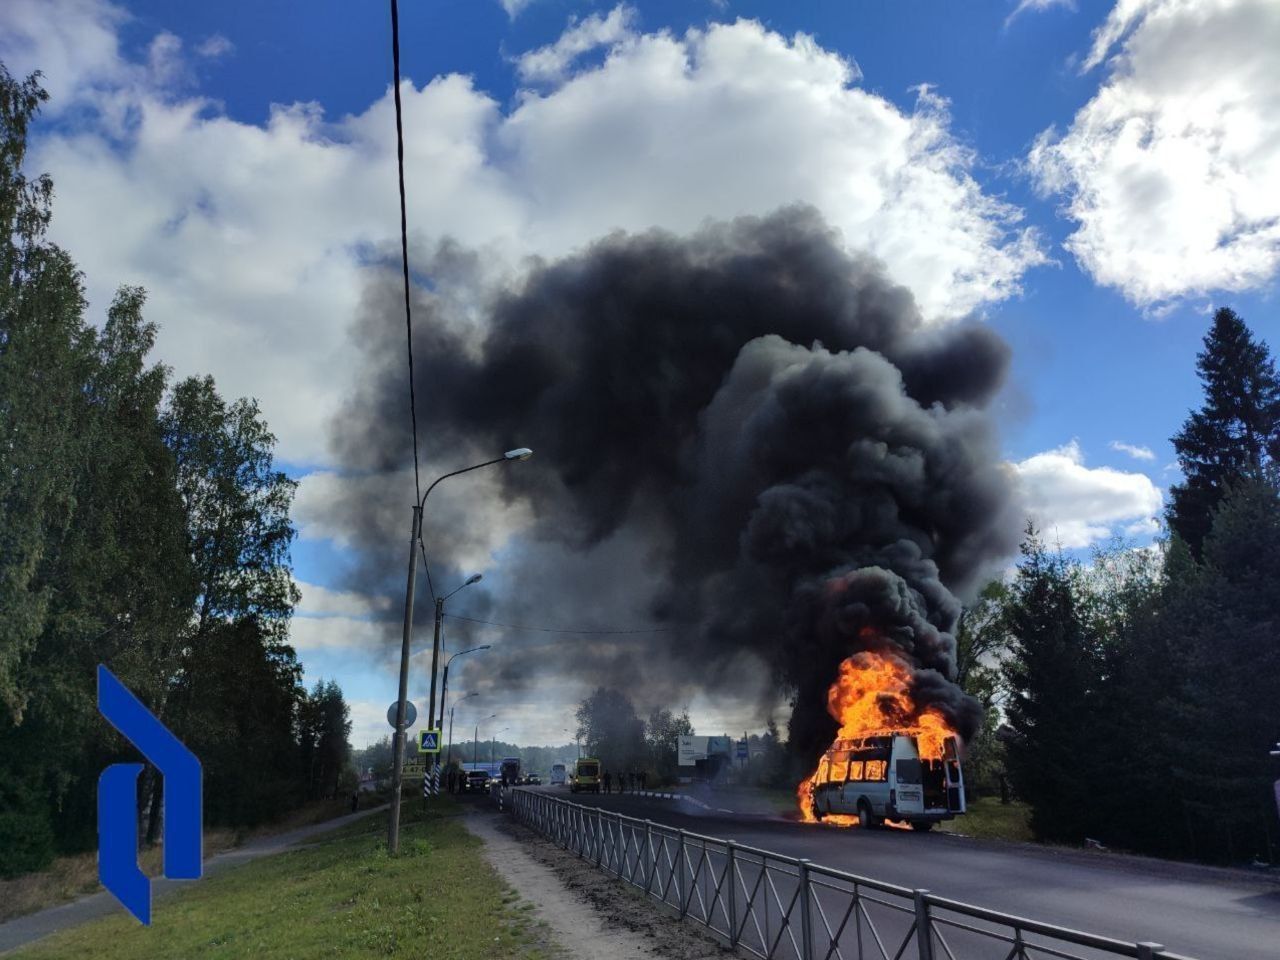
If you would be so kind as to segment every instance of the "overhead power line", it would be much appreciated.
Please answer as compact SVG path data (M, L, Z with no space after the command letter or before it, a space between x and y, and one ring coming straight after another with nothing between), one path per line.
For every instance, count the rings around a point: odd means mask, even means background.
M668 628L629 629L621 630L569 629L539 626L515 625L445 613L445 618L510 629L524 631L563 634L592 635L622 635L657 634L671 632Z
M415 502L421 502L419 470L418 435L416 421L416 403L414 375L409 266L407 243L407 222L402 115L400 88L400 68L398 14L397 0L391 0L392 45L394 80L393 84L396 128L403 278L408 357L409 384L415 479Z

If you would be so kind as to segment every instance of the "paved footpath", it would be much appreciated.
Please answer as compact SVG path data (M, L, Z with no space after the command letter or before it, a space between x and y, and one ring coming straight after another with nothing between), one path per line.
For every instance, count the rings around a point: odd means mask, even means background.
M123 909L111 894L103 891L0 924L0 955L44 937ZM312 837L341 827L351 822L388 809L384 805L253 841L243 846L222 852L204 860L203 875L208 876L264 856L268 856L297 845ZM156 877L152 881L153 897L157 897L189 885L194 881L177 881Z

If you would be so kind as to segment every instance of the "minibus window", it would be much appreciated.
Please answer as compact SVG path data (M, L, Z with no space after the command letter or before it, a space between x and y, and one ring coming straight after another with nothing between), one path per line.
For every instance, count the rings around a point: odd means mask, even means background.
M864 774L864 765L862 761L851 761L849 768L849 775L848 779L851 781L862 781Z
M849 754L846 750L833 755L831 764L830 779L833 782L845 782L849 763Z
M896 779L899 784L921 784L921 765L918 759L904 759L896 760Z
M868 760L865 765L865 779L869 781L882 781L886 779L886 762L882 760Z

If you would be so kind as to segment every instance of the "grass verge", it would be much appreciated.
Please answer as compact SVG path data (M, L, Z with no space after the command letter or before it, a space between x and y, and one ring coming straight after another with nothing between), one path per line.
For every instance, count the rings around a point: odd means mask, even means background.
M1029 826L1030 806L1020 801L1002 805L998 798L982 798L969 803L965 815L954 820L944 822L941 826L942 830L982 839L995 839L1029 843L1034 839Z
M96 850L84 853L59 857L46 869L7 880L0 880L0 923L101 890L98 878ZM350 800L343 798L308 803L271 823L252 829L205 828L203 835L203 852L205 858L265 836L270 836L332 819L350 812ZM145 874L158 877L162 863L162 847L158 844L142 851L138 860ZM384 798L362 798L362 808L384 801Z
M556 944L483 858L480 841L465 830L453 801L441 800L426 817L416 804L407 804L399 857L386 855L384 816L373 816L317 838L317 843L261 859L191 884L190 888L156 899L151 927L143 927L125 913L81 926L18 951L11 957L32 960L93 956L102 960L183 960L196 956L218 960L229 958L431 958L435 960L537 960L561 956Z

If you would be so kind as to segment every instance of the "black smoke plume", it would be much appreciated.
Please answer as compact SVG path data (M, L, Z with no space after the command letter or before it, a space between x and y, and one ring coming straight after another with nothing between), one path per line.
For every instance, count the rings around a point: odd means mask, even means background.
M549 674L613 683L654 702L695 687L771 700L793 693L792 744L811 759L835 734L824 696L841 660L866 646L864 625L915 668L915 697L944 711L967 737L980 723L980 708L953 685L957 598L1014 547L1009 487L986 408L1002 381L1009 351L982 325L927 328L907 291L888 282L876 262L849 254L813 210L798 208L706 228L685 239L661 232L608 236L574 257L533 265L515 285L483 284L481 258L447 247L432 267L431 290L418 290L415 307L418 416L430 463L427 476L521 444L536 450L533 462L498 471L501 496L533 519L504 557L505 580L488 594L481 617L612 629L639 624L669 631L623 637L510 637L484 671L493 684L533 684ZM408 449L402 303L390 275L370 288L359 334L366 385L334 428L335 451L354 471L402 470ZM376 585L397 585L407 506L388 532L365 499L354 497L337 505ZM482 506L442 522L431 514L426 535L435 571L457 566L449 545L489 520Z

